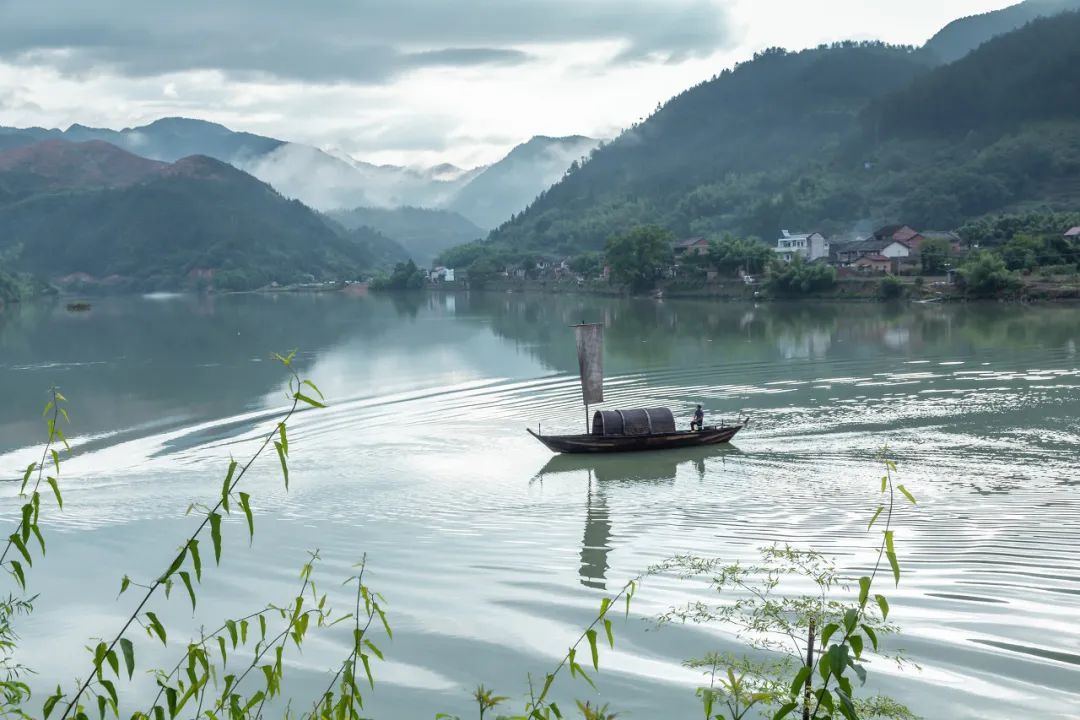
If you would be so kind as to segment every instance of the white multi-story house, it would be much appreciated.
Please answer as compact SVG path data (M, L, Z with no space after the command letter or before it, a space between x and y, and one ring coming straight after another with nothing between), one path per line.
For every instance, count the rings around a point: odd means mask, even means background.
M811 261L823 258L828 258L830 250L829 243L823 235L817 232L802 234L791 234L786 230L782 230L782 237L777 240L775 250L777 257L789 263L797 254L807 261Z

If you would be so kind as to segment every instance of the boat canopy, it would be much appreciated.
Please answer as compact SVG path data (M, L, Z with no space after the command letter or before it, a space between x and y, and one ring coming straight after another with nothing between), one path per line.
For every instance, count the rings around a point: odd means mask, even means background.
M596 411L593 416L592 425L592 434L605 436L618 435L642 435L672 433L676 432L674 416L669 408L639 408L626 410L610 410Z

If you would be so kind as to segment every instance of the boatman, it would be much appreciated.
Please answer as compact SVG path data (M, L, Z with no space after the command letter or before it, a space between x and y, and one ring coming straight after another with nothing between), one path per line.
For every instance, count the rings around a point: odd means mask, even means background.
M703 410L702 405L698 404L690 425L691 430L701 431L703 428Z

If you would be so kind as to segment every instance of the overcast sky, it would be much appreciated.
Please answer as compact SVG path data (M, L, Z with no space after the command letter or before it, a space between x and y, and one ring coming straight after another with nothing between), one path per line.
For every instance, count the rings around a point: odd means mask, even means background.
M392 0L195 0L168 3L143 0L0 0L0 125L65 127L73 123L119 128L177 114L220 122L234 128L343 151L366 161L431 165L446 160L466 167L495 160L515 144L537 134L607 137L651 112L659 102L770 45L797 49L841 39L875 39L919 45L951 19L1008 6L1016 0Z

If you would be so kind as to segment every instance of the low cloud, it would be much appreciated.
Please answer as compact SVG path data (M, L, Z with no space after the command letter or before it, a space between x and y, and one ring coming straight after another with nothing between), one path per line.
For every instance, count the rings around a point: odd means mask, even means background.
M705 56L730 42L729 21L720 5L703 0L639 0L631 4L614 0L461 0L451 3L440 0L340 0L314 4L283 0L237 0L226 3L148 3L141 0L99 0L91 4L42 0L4 4L4 21L0 28L0 60L24 65L53 67L70 76L101 72L137 77L203 70L218 70L238 79L273 77L304 82L382 84L401 74L423 68L523 64L531 58L522 48L531 44L613 41L621 46L618 61L665 60Z

